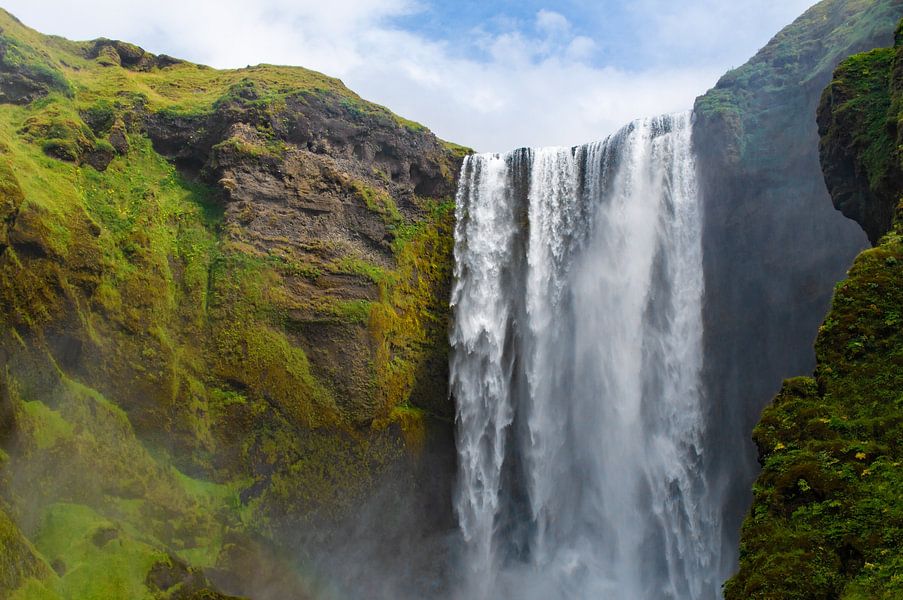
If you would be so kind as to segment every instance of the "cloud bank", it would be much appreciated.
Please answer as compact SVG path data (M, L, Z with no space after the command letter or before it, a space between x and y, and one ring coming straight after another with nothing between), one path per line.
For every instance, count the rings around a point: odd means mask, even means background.
M399 25L431 10L426 0L262 0L160 0L130 4L109 0L85 0L74 10L67 0L7 0L4 7L36 29L76 39L113 37L138 43L153 52L169 54L218 67L239 67L260 62L300 65L336 76L361 95L428 126L441 137L485 151L502 151L521 146L570 145L602 138L633 118L691 108L694 98L712 86L722 72L742 62L811 3L807 0L691 0L679 3L656 0L635 0L607 11L609 3L571 0L558 10L551 5L505 21L505 3L499 2L499 17L491 28L475 27L447 39L431 39ZM631 56L625 56L625 47L606 48L606 41L585 34L598 19L600 32L623 26ZM619 22L605 22L607 15L617 13ZM573 24L580 17L580 32Z

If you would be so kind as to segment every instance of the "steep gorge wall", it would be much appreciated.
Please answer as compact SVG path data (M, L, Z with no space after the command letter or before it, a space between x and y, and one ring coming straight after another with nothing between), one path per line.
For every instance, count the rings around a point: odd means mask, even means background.
M450 487L454 472L452 413L447 391L447 328L455 178L465 149L442 142L421 126L359 98L336 80L302 69L267 66L220 72L111 40L77 43L36 33L0 11L0 479L4 528L1 555L21 555L15 548L27 544L36 560L23 558L0 577L0 595L26 598L39 593L74 598L128 589L129 597L186 597L207 585L257 597L303 597L308 586L295 565L317 559L312 549L346 543L348 518L377 501L389 504L398 519L372 518L374 535L396 548L413 532L440 532L451 526ZM383 557L386 568L406 557Z
M816 340L817 366L812 377L789 379L772 405L767 408L753 433L763 469L756 482L754 505L743 526L740 571L726 586L726 598L887 599L903 597L903 376L903 157L900 143L903 132L903 24L901 20L895 47L875 50L843 61L823 95L819 111L822 162L829 190L837 208L854 217L875 241L874 248L859 254L848 278L837 285L832 306Z
M811 343L828 307L834 283L839 280L867 241L857 226L832 208L818 162L818 134L815 118L819 97L835 66L850 54L888 44L903 7L897 0L825 0L814 7L780 33L748 63L722 77L717 86L696 102L695 143L699 157L704 208L704 266L706 283L705 372L714 447L723 449L708 467L710 481L719 482L727 505L724 548L736 548L736 532L749 501L749 489L756 472L755 451L748 437L762 409L785 376L810 372L815 363ZM725 551L722 572L732 572L736 555Z

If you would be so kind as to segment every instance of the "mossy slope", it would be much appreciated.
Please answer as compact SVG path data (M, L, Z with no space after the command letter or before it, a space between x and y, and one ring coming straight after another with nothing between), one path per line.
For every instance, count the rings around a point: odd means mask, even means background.
M308 593L294 562L279 559L280 549L296 541L296 532L341 521L391 476L399 491L416 489L415 470L428 431L451 431L445 384L447 302L451 245L449 202L462 149L438 140L424 128L361 99L336 80L305 69L267 65L225 72L153 54L119 41L76 42L40 35L0 10L0 440L3 450L0 466L0 594L23 598L216 598L219 587L240 595L254 591L254 574L266 573L270 597L303 597Z
M836 286L831 310L815 342L818 365L814 376L788 380L772 406L767 407L754 433L763 469L754 487L755 501L742 531L740 571L725 587L726 599L889 599L903 596L903 315L903 182L891 175L901 167L896 128L902 115L903 45L898 32L896 49L877 50L850 58L837 69L833 84L826 90L821 111L823 139L822 157L831 191L840 207L853 193L860 199L856 214L873 235L884 234L875 247L859 255L846 280ZM896 213L881 221L889 197L895 198Z

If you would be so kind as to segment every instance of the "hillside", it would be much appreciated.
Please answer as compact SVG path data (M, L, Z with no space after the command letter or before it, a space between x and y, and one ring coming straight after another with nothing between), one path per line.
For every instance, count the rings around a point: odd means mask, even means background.
M726 599L888 599L903 597L903 394L903 187L901 146L903 117L903 21L897 31L895 48L879 49L851 57L840 65L823 95L819 111L822 162L828 186L837 208L857 220L876 245L858 256L846 280L836 286L831 310L819 331L815 346L818 363L813 377L789 379L772 405L765 410L754 434L763 470L756 482L754 506L742 529L740 572L726 585Z
M41 35L0 10L0 366L0 596L16 598L208 598L221 592L262 597L304 596L308 585L296 565L310 558L281 550L336 545L343 522L377 496L389 498L411 522L385 524L387 536L404 536L409 526L428 532L450 527L449 488L454 468L447 383L447 311L455 176L466 149L442 142L421 126L359 98L339 81L305 69L263 65L225 72L147 52L128 43L104 39L81 43Z

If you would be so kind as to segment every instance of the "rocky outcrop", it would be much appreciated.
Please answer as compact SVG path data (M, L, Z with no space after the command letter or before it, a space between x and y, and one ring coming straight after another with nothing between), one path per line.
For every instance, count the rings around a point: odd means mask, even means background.
M725 75L712 90L696 101L694 136L699 159L704 210L705 329L706 393L712 406L712 446L725 449L708 468L710 481L722 483L728 508L725 531L736 532L749 501L749 487L756 474L755 449L750 442L740 447L784 377L811 372L814 365L812 339L829 306L832 290L866 242L858 227L833 209L819 165L816 111L822 90L829 83L834 67L849 54L888 44L903 7L893 0L827 0L816 5L775 37L749 63ZM736 556L725 551L723 571L732 572ZM733 532L723 547L736 548Z
M819 132L821 136L821 160L826 182L835 205L843 214L861 224L873 245L891 228L903 181L903 158L899 150L903 143L903 130L900 126L901 109L899 97L903 94L903 66L901 40L903 33L898 27L896 36L898 47L877 49L846 60L835 73L833 80L823 93L818 113Z
M252 68L218 100L209 114L147 113L143 125L156 150L219 190L225 209L222 226L224 243L258 256L270 256L293 266L295 272L283 274L286 303L286 326L295 342L305 348L315 371L328 381L340 406L358 425L386 416L384 404L373 394L373 360L378 342L365 327L371 306L381 300L381 275L398 269L399 230L427 218L435 202L453 198L458 159L420 127L403 125L387 111L357 109L335 94L279 93L256 79ZM434 301L447 302L446 281Z
M65 77L48 56L26 38L9 34L10 25L0 26L0 102L19 104L27 104L54 91L71 94L71 89ZM22 24L11 15L9 19L13 29L18 29Z
M146 72L179 64L185 62L178 59L165 55L156 56L133 44L117 40L97 39L85 47L84 55L104 66L113 67L122 67L130 70Z
M815 340L817 363L813 376L788 380L772 405L766 408L753 433L762 469L754 487L754 503L742 531L740 571L725 587L726 599L767 598L895 598L903 596L900 547L903 542L903 446L903 317L903 181L893 174L899 167L899 156L894 143L903 93L900 87L901 42L898 28L897 49L877 50L851 57L840 65L823 97L818 119L822 127L822 157L827 185L839 209L854 216L875 241L875 247L858 255L847 279L836 286L832 307ZM887 207L890 197L896 200L896 214Z

